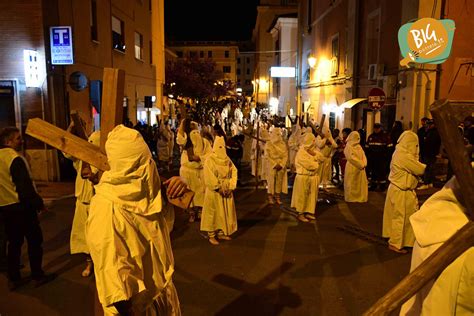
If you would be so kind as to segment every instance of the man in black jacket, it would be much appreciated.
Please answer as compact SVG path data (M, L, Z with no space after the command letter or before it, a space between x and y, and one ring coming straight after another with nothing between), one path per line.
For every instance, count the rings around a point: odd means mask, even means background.
M22 138L19 130L14 127L8 127L0 131L0 214L3 218L8 244L7 266L10 291L26 283L26 279L22 280L20 272L20 264L21 250L25 237L28 244L28 252L31 271L31 276L37 287L53 279L54 275L45 275L42 269L42 260L43 252L42 247L43 237L37 214L44 209L43 201L36 191L25 160L19 153L22 146Z
M423 163L425 163L426 167L423 182L425 183L421 186L417 188L420 190L427 189L433 187L433 183L435 178L435 166L438 153L439 155L441 144L441 138L433 120L429 120L427 123L428 129L427 129L424 141L424 150L422 158Z

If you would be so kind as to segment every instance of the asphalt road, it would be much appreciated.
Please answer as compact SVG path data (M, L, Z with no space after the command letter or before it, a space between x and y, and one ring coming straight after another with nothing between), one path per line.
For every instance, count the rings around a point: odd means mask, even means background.
M302 223L297 221L289 208L290 195L284 199L284 207L271 207L266 204L266 196L263 190L256 191L247 187L236 192L239 229L231 241L224 241L218 246L212 246L199 231L199 222L188 223L185 212L177 212L172 242L176 265L174 278L184 315L359 315L370 306L408 273L411 255L399 255L388 250L376 236L381 232L384 193L370 192L368 204L350 204L331 196L326 196L331 201L320 200L317 211L317 221L313 223ZM74 207L74 198L66 198L52 202L49 213L41 221L44 234L44 270L60 274L57 279L39 288L35 288L30 284L15 292L8 292L6 275L0 275L0 315L101 315L101 310L96 300L94 279L80 277L84 264L82 255L69 255L69 236ZM368 240L342 229L348 225L360 228L372 234ZM27 263L26 247L23 262ZM29 274L27 266L23 271L24 275Z

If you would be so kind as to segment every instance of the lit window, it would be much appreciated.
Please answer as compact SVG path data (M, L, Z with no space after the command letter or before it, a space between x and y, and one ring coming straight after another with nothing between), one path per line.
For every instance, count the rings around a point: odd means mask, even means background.
M134 37L135 39L135 58L142 60L143 58L143 37L140 33L136 32Z
M120 51L125 52L125 48L124 26L124 22L114 16L112 16L112 40L113 48Z

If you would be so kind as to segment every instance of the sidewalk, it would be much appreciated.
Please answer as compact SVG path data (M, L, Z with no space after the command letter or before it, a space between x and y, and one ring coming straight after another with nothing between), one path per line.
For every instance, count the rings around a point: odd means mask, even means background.
M34 183L36 184L37 190L40 195L45 201L45 202L63 199L66 198L74 197L74 192L75 182L48 182L38 181Z

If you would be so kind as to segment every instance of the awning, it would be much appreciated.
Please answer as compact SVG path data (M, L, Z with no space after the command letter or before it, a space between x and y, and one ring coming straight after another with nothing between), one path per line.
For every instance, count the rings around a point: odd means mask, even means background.
M367 101L367 98L356 98L349 100L340 105L340 107L347 108L351 108L356 105L362 102Z

